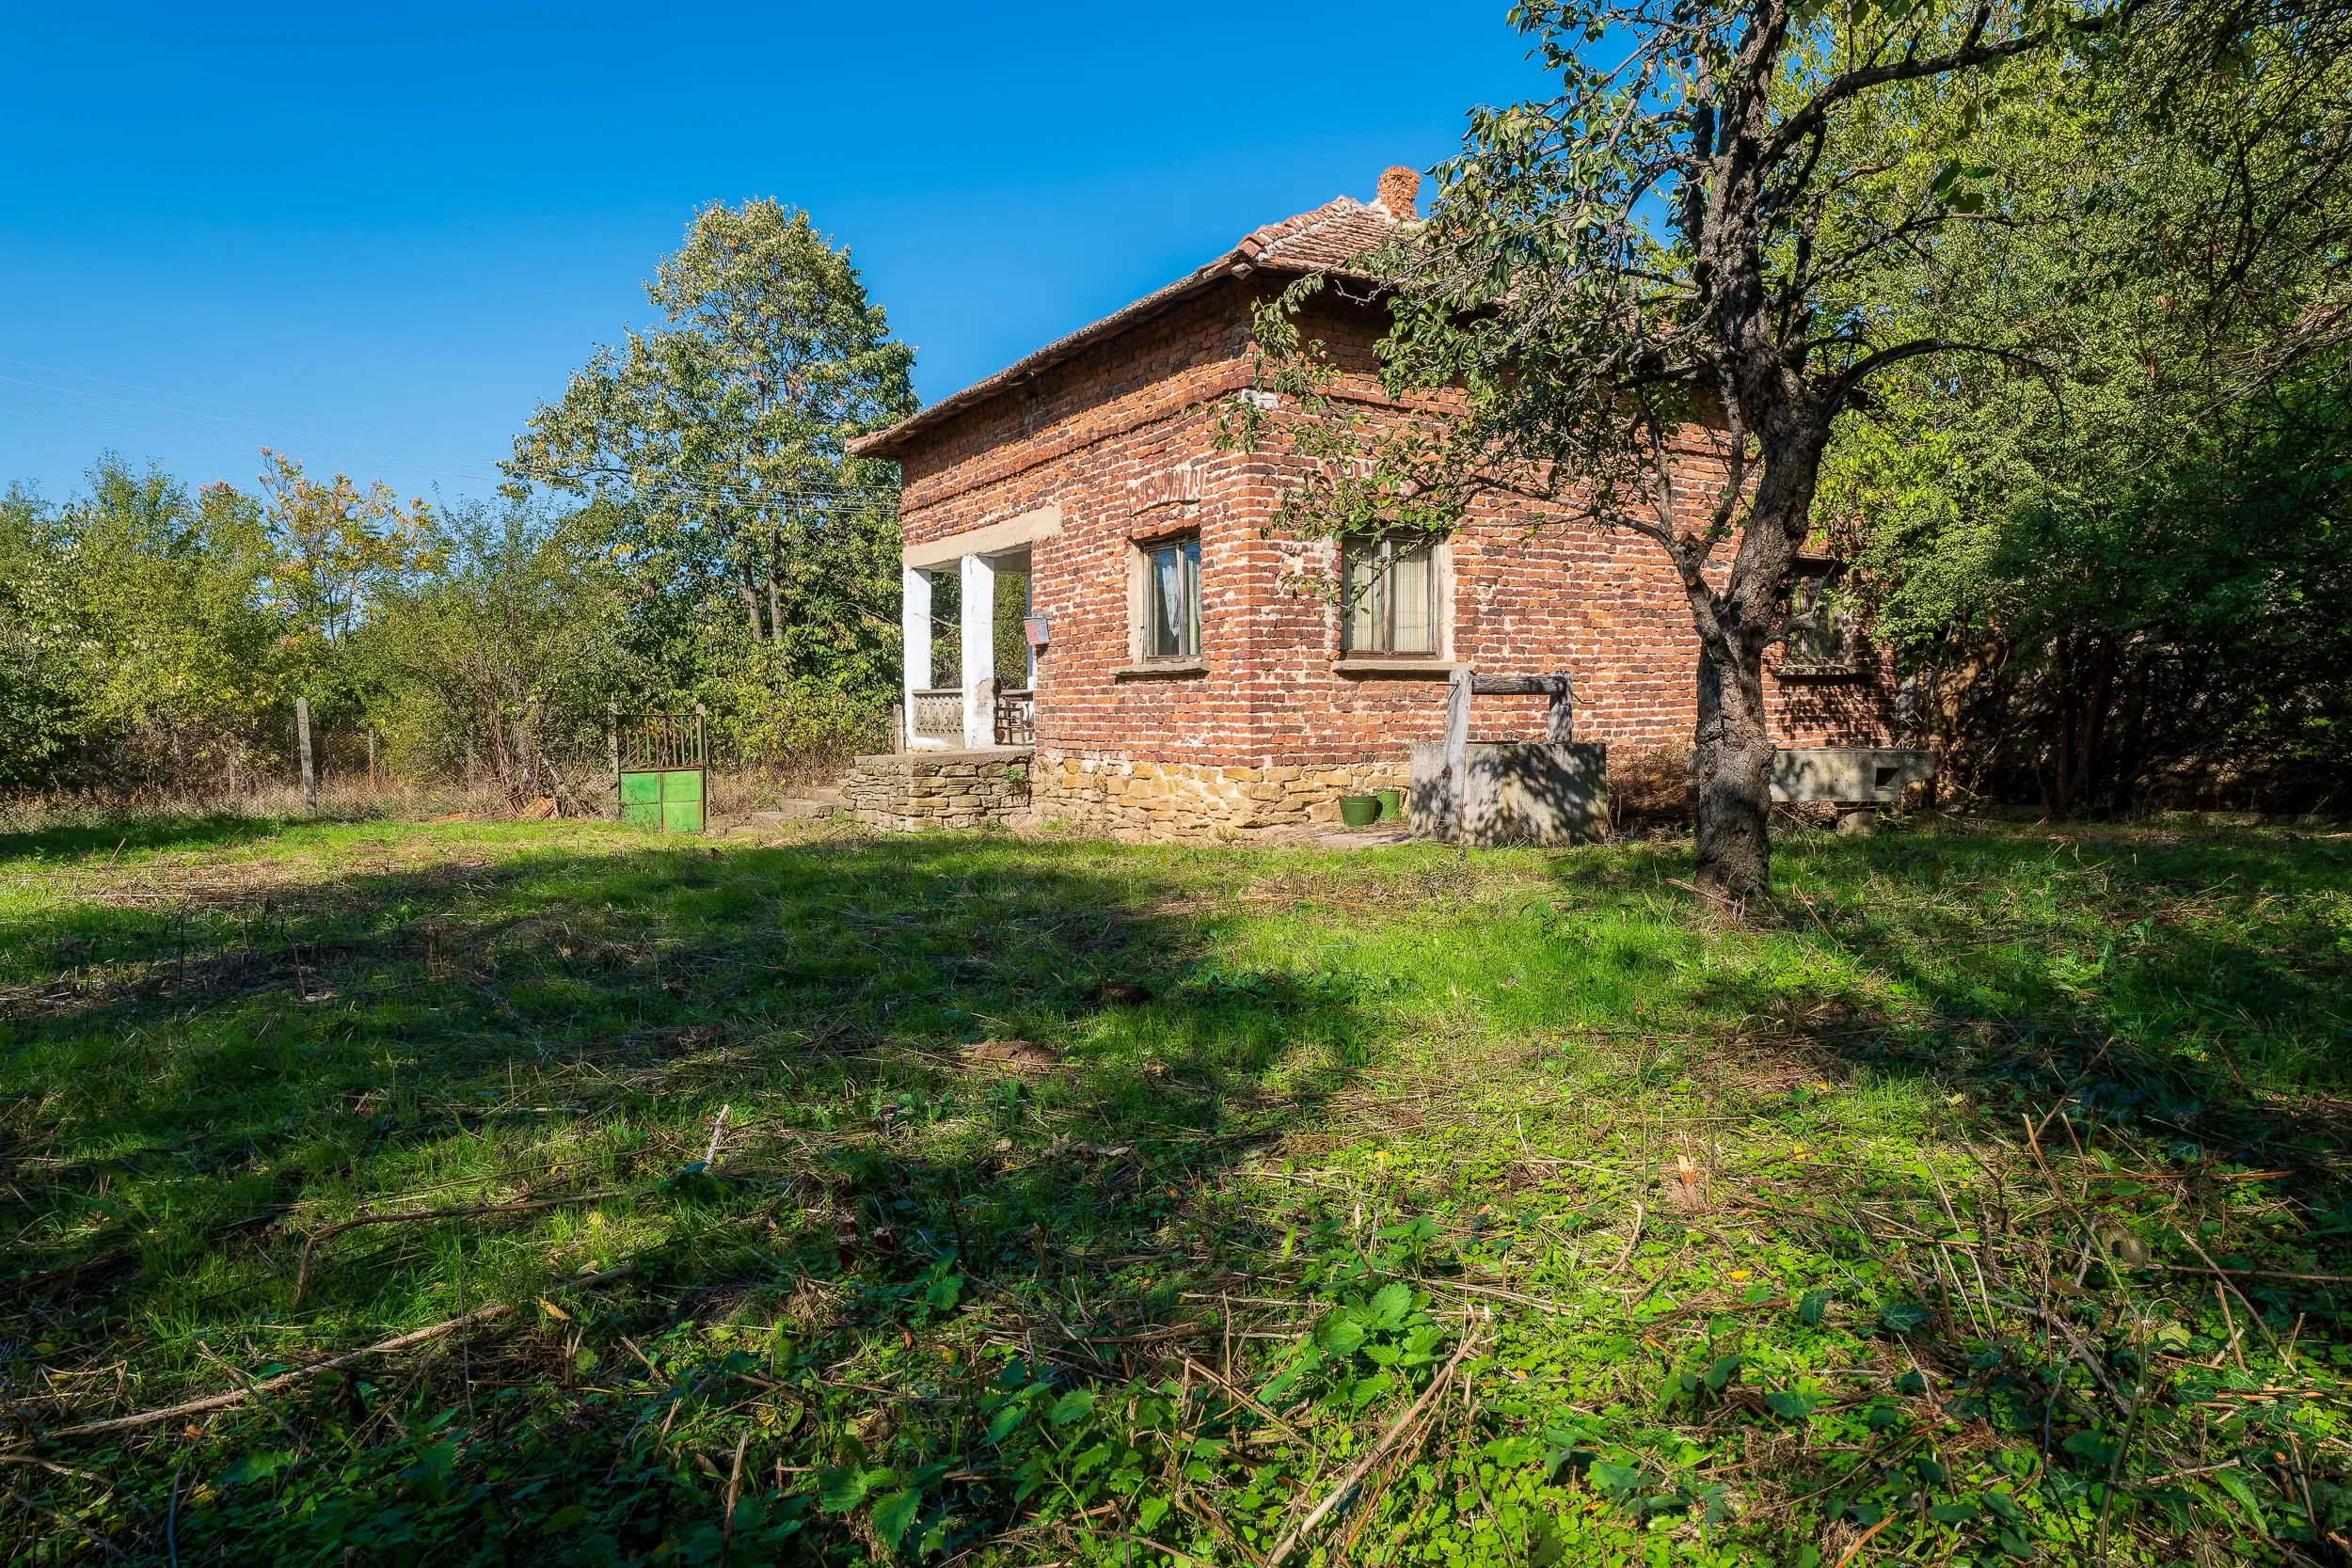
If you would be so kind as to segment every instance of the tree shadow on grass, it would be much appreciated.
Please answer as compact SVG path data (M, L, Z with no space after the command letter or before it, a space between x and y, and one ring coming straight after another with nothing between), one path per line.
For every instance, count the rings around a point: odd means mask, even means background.
M748 1541L806 1541L818 1558L870 1529L818 1513L800 1471L849 1462L922 1487L924 1529L965 1539L1009 1519L1019 1489L979 1411L1010 1354L1026 1378L1071 1393L1181 1364L1180 1285L1248 1264L1259 1237L1207 1195L1249 1148L1316 1113L1369 1035L1346 996L1277 976L1222 980L1183 910L1221 869L1099 847L964 837L717 851L667 842L602 855L543 848L501 864L358 873L273 894L267 921L232 908L170 923L145 910L80 903L10 924L4 935L28 972L99 946L135 982L63 998L25 987L0 1008L0 1164L33 1211L0 1288L0 1333L13 1334L8 1420L19 1439L221 1384L199 1339L254 1373L503 1301L537 1315L459 1341L457 1354L295 1385L190 1438L178 1424L105 1440L116 1543L154 1556L179 1457L214 1477L203 1499L181 1498L176 1550L291 1561L422 1544L453 1560L524 1540L544 1557L675 1547L682 1496L716 1491L687 1458L715 1430L758 1438ZM485 1210L510 1202L546 1205L326 1232L327 1226L389 1210ZM963 1049L993 1039L1042 1047L1024 1074L975 1065ZM537 1309L571 1275L628 1264L628 1281ZM768 1416L746 1430L743 1401L771 1384ZM312 1460L328 1433L350 1461Z
M1753 972L1714 981L1708 1001L1769 1019L1830 1059L1882 1074L1928 1077L1966 1093L1970 1105L2015 1133L2021 1117L2062 1116L2079 1137L2118 1137L2187 1166L2218 1160L2294 1169L2291 1190L2327 1206L2342 1202L2341 1158L2352 1123L2344 1087L2352 1069L2352 970L2332 911L2352 884L2352 855L2324 840L2248 833L2193 836L2098 830L2048 834L1909 832L1804 847L1813 871L1864 891L1803 900L1788 913L1791 934L1925 1004L1912 1017L1889 1019L1855 994L1789 988L1785 977Z
M56 864L122 853L136 854L162 849L204 849L253 843L275 837L294 824L277 819L221 814L201 816L93 817L30 831L0 833L0 866L22 871L25 861L36 860Z

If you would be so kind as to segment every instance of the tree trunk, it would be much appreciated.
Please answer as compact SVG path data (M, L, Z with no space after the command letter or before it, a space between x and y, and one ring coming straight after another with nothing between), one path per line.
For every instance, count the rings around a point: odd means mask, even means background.
M1763 897L1769 889L1769 789L1773 743L1767 728L1761 687L1760 657L1742 660L1731 650L1703 641L1698 672L1696 883L1703 894L1731 911Z
M1782 416L1763 437L1762 468L1725 589L1714 593L1694 565L1683 570L1700 641L1695 742L1697 784L1696 884L1703 895L1731 915L1769 895L1770 775L1774 747L1768 724L1762 677L1762 654L1782 628L1789 571L1810 527L1810 509L1827 431L1825 420Z

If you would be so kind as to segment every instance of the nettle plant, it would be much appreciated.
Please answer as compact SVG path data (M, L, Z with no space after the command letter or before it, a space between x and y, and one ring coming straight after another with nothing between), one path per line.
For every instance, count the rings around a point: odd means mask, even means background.
M1410 1372L1432 1364L1448 1335L1429 1313L1430 1297L1401 1281L1391 1281L1368 1296L1346 1300L1292 1349L1274 1377L1258 1392L1260 1401L1270 1405L1311 1391L1323 1405L1351 1418L1409 1379Z

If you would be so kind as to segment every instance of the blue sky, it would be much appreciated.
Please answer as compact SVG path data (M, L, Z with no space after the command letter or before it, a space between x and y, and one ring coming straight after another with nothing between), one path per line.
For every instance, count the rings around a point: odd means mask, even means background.
M1499 0L1250 6L170 6L0 3L0 57L8 61L8 153L0 158L0 474L62 498L102 449L161 462L186 480L250 483L265 443L307 463L450 498L486 493L516 430L597 343L652 321L641 286L699 203L764 194L804 206L855 258L899 336L917 345L917 389L932 401L1200 263L1250 228L1345 193L1368 199L1385 165L1429 166L1456 148L1466 109L1542 89Z

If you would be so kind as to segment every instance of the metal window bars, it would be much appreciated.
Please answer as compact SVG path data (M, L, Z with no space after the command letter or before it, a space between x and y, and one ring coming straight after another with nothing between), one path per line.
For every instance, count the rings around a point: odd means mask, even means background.
M620 727L620 769L627 771L707 768L707 717L699 704L691 715L646 714Z

